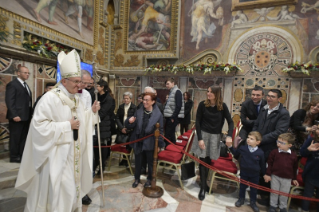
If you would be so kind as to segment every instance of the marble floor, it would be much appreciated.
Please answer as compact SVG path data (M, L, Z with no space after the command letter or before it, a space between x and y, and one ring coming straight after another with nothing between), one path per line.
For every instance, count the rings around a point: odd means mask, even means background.
M93 202L88 206L83 205L82 212L121 212L119 211L132 212L146 211L153 212L191 212L195 211L202 212L236 212L234 211L247 212L252 211L248 205L250 199L246 199L245 205L239 208L234 207L238 194L238 190L236 184L228 181L218 180L214 182L212 195L207 194L204 201L199 201L197 197L199 190L199 178L197 169L197 176L188 180L183 181L184 189L180 187L177 173L166 170L162 173L162 169L158 172L157 181L157 185L164 189L164 195L160 198L154 199L146 197L142 194L143 184L146 180L146 176L142 176L140 185L136 188L131 187L134 179L128 168L122 166L118 166L118 159L112 159L111 164L111 169L104 171L103 176L104 180L103 185L105 198L103 204L102 185L101 180L99 176L95 176L92 189L88 194ZM26 200L26 195L24 192L14 189L14 185L20 164L14 163L9 163L7 158L0 160L0 212L19 212L23 210ZM302 201L297 200L293 200L289 211L293 212L302 211L298 207ZM268 208L260 206L260 212L266 212ZM246 197L249 198L248 191ZM133 172L134 170L134 162L133 164Z

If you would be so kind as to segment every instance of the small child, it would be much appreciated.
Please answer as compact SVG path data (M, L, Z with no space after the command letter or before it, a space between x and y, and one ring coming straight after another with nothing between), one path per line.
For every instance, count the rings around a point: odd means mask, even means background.
M265 182L271 181L271 189L287 193L289 193L291 185L291 181L293 180L293 184L297 186L299 185L296 179L297 175L298 161L297 155L292 151L291 152L290 148L295 141L295 136L290 133L286 133L279 135L277 142L278 149L273 150L270 154L267 162L268 166L266 173L264 177ZM278 204L278 198L279 200L279 204L280 212L287 212L287 201L288 197L284 196L278 196L278 194L270 193L270 205L269 212L276 212Z
M258 184L259 180L260 172L264 175L266 169L264 157L264 152L257 147L261 143L262 137L260 133L256 131L253 131L249 133L247 140L247 145L243 145L236 149L232 148L232 142L226 142L226 144L235 157L241 156L240 161L240 179L250 182L254 184ZM250 206L254 212L259 212L259 209L256 204L257 194L257 189L252 187L250 189ZM240 184L239 198L235 205L237 207L243 206L245 199L245 195L248 185L241 183Z

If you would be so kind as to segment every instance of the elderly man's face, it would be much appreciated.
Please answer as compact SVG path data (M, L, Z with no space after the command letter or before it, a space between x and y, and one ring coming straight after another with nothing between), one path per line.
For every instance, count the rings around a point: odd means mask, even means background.
M82 82L81 81L81 77L69 77L71 78L66 78L62 79L62 85L66 88L68 92L72 94L76 94L80 88Z
M91 81L91 77L85 74L85 75L82 76L82 82L80 88L80 89L84 89L87 88Z

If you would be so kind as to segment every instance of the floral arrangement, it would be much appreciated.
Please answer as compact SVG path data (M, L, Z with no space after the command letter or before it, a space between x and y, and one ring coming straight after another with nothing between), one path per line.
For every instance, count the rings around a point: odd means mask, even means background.
M45 43L41 41L41 37L40 40L37 36L30 34L28 34L24 39L22 45L26 50L31 51L37 52L40 56L43 56L49 58L56 58L59 52L64 51L66 54L72 50L68 47L62 45L51 41L47 39Z
M213 71L222 71L226 73L227 74L232 71L238 71L238 70L242 72L241 68L235 64L213 63L209 64L205 64L187 65L152 65L146 68L145 71L154 73L155 72L167 71L171 72L175 74L178 72L184 71L193 74L195 70L195 72L203 72L204 75Z
M298 61L297 62L289 65L281 71L285 72L289 72L292 71L301 72L307 75L311 74L310 73L310 72L315 71L319 71L319 66L318 62L317 64L311 64L311 62L309 62L305 64L299 64Z

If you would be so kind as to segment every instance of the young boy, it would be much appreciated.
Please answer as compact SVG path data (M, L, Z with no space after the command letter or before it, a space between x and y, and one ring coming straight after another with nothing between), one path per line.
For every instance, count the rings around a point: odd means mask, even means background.
M271 189L287 193L289 193L291 185L291 180L293 180L293 184L297 186L299 185L297 180L296 180L298 164L298 159L296 154L290 150L290 146L291 147L295 141L295 136L290 133L286 133L279 135L277 142L278 149L273 150L270 154L267 162L268 166L266 173L264 177L265 181L267 182L271 181ZM279 204L280 212L287 212L287 201L288 197L284 196L278 196L277 194L271 193L270 196L270 205L269 212L276 212L278 204L278 198L279 200Z
M248 134L247 145L243 145L236 149L232 148L232 142L226 142L226 144L235 157L241 155L240 162L240 179L250 182L254 184L258 184L259 180L260 172L264 175L266 169L264 157L264 152L257 147L261 143L262 137L260 133L256 131L253 131ZM257 192L256 188L250 187L250 206L254 212L259 212L259 209L256 204ZM239 199L235 204L236 207L239 207L244 204L246 190L248 186L242 183L240 183Z

